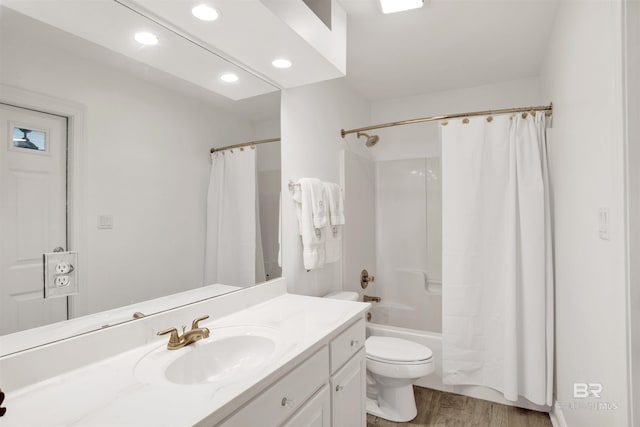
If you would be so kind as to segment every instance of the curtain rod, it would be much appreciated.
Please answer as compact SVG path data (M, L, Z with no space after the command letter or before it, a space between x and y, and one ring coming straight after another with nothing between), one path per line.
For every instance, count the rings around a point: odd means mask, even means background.
M547 106L540 106L493 110L471 112L445 115L434 116L400 121L347 130L341 129L341 134L342 138L349 134L377 129L410 124L466 117L486 115L494 115L530 111L546 111L548 116L553 112L553 103Z
M251 141L243 143L216 148L214 147L210 149L210 154L218 151L223 151L228 149L239 148L250 146L253 148L256 148L251 146L267 143L274 142L278 142L282 139L278 138L267 139L261 140Z

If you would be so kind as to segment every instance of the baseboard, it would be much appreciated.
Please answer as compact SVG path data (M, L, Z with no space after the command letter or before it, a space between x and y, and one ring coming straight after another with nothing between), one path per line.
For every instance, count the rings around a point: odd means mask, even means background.
M556 401L549 415L553 427L568 427L561 407L560 407Z

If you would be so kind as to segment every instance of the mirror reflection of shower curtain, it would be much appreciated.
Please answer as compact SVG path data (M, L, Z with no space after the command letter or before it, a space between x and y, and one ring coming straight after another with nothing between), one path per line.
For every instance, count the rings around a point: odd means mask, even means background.
M205 266L204 285L216 283L238 286L247 286L255 283L256 277L257 227L256 150L236 150L232 153L228 151L211 153L212 163L207 202L207 229L205 253Z
M553 349L553 286L545 118L542 112L534 116L499 116L490 121L485 117L470 118L468 125L454 119L442 128L443 222L443 379L446 384L482 385L501 391L508 400L515 401L521 396L538 405L552 405Z
M256 170L255 179L256 177L255 190L255 195L256 213L255 217L256 229L256 243L255 266L255 282L260 283L266 281L266 273L262 237L260 207L260 184L257 171Z

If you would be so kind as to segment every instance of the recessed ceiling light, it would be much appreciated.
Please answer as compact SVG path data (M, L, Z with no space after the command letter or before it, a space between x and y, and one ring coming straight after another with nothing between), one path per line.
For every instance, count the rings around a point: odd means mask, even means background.
M412 9L420 8L424 5L424 0L380 0L381 5L383 13L387 14L392 13L404 11Z
M230 83L238 81L239 79L237 75L232 73L227 73L220 76L220 79L226 82Z
M219 15L217 11L212 7L205 4L201 4L196 6L192 10L192 14L197 18L204 21L213 21L218 19Z
M277 68L283 68L281 69L289 68L292 66L292 62L290 60L282 58L279 58L272 61L272 65Z
M158 37L154 34L149 32L139 32L134 35L134 39L138 42L145 45L156 45L159 41Z

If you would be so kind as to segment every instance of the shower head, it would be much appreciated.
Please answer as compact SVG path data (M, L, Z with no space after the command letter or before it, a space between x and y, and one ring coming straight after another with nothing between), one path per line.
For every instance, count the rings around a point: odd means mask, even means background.
M378 141L379 140L379 136L375 135L371 135L371 136L363 132L359 132L358 131L357 136L359 139L362 135L363 136L367 138L365 144L367 147L371 147L375 145Z

